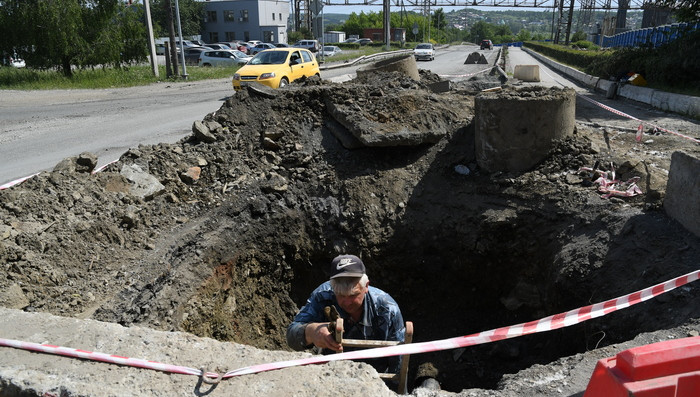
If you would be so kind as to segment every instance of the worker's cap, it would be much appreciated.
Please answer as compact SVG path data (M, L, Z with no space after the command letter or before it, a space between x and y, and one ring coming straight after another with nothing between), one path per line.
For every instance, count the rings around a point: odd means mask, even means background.
M365 265L363 263L356 255L340 255L333 259L331 266L331 273L330 280L339 277L360 277L364 275L366 271Z

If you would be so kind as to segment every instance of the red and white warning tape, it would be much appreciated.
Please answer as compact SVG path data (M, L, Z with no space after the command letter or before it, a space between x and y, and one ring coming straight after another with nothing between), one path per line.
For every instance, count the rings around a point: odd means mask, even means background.
M201 376L218 379L228 378L297 366L326 363L332 361L373 358L432 352L465 347L557 329L581 323L645 301L679 287L697 280L700 276L700 269L690 273L627 295L533 321L459 337L433 341L400 345L292 360L261 364L229 371L222 375L187 367L166 364L150 361L57 346L4 339L0 338L0 346L4 346L66 356L174 373Z
M2 185L0 185L0 190L3 190L9 188L25 181L35 176L40 174L41 173L36 173L31 175L14 180L9 182ZM101 171L108 166L114 163L119 161L119 159L115 159L115 160L109 162L99 167L94 169L91 173L93 174L97 173Z
M649 122L641 120L635 117L620 111L601 103L594 100L584 95L576 94L581 98L595 105L600 107L613 113L633 120L640 121L640 124L636 138L639 142L641 139L642 124L645 124L655 128L656 129L690 140L697 143L700 143L700 139L691 137L677 132L666 129Z
M488 68L487 68L477 72L466 74L455 75L445 74L438 74L438 76L443 77L449 77L453 78L460 77L467 77L482 73L483 72L491 70L494 67L490 67Z

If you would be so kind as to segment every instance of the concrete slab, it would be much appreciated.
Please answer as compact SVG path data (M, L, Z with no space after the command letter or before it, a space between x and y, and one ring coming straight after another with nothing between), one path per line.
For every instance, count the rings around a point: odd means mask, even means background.
M664 202L664 209L669 216L675 219L691 232L700 238L700 159L689 155L683 152L673 152L671 159L671 164Z
M195 375L182 375L34 352L7 347L0 347L0 396L201 396L210 394L214 396L296 396L345 395L396 396L385 385L373 368L366 364L343 362L289 368L252 375L246 375L223 380L217 385L202 384ZM246 366L305 357L310 354L279 351L266 351L239 344L222 342L181 332L166 332L138 327L126 327L116 324L0 308L0 334L3 338L43 344L49 344L149 360L221 373Z

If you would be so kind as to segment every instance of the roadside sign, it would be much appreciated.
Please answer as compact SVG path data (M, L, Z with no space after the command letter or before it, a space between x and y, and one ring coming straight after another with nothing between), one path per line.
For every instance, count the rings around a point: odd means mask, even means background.
M419 27L417 23L418 22L414 22L413 29L412 27L412 32L415 36L419 31Z

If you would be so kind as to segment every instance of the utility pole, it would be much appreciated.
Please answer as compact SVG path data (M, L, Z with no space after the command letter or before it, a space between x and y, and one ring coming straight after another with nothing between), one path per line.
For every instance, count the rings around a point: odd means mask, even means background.
M183 72L181 77L186 80L188 75L187 74L185 61L184 54L184 43L181 24L179 8L179 0L175 0L176 10L177 21L180 41L180 51L182 68Z
M144 0L146 23L148 32L149 40L149 50L151 55L150 60L151 65L153 73L155 77L159 77L159 73L157 61L157 55L155 47L154 39L154 35L152 25L152 21L150 11L150 5L149 0Z
M167 23L168 27L170 47L170 51L168 55L170 58L174 75L178 75L179 73L177 55L177 47L175 39L175 35L173 22L173 18L172 5L171 0L166 0L163 4L165 8ZM166 76L171 78L171 75Z
M385 50L388 51L390 50L390 43L391 39L390 28L390 0L383 0L383 15L384 19L383 24Z

